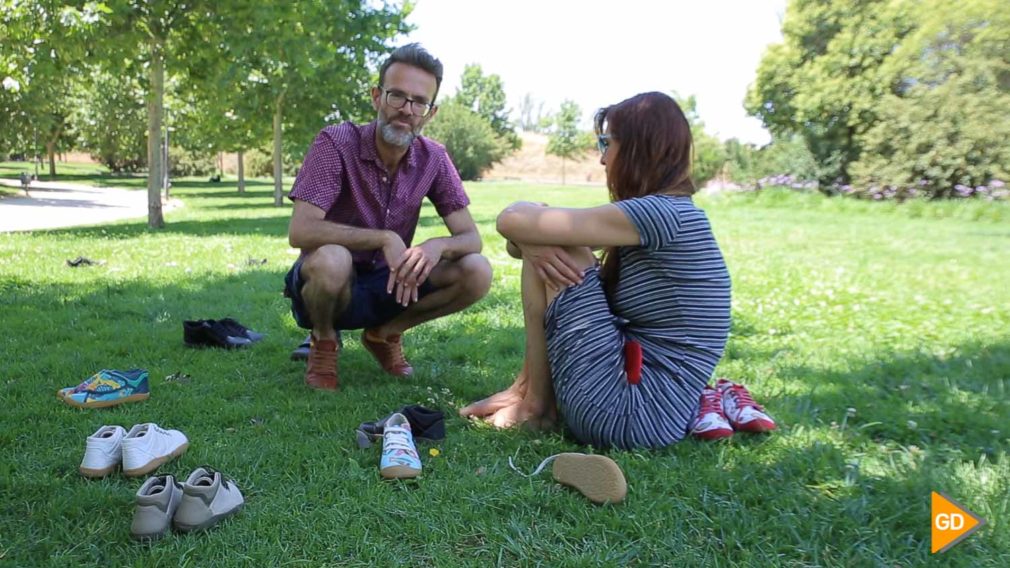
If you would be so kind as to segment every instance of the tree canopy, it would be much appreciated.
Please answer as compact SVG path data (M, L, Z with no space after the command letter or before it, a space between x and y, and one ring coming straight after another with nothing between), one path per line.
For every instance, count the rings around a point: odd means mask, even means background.
M776 137L801 136L817 163L820 186L830 192L855 182L865 191L899 196L924 192L937 198L951 195L957 185L974 186L1006 174L1005 142L1010 108L1007 96L1010 85L1010 20L1000 0L966 0L954 3L937 0L793 0L788 6L783 27L784 42L770 47L763 58L745 104L750 113L760 118Z

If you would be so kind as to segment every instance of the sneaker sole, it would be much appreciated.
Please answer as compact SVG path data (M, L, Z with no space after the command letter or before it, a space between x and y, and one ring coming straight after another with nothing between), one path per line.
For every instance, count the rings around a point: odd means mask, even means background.
M144 475L153 471L163 464L185 453L188 448L188 442L180 446L168 455L157 458L138 468L128 469L123 469L124 476L129 477L135 477Z
M206 521L195 525L191 525L177 522L173 520L172 525L178 532L189 532L205 530L210 528L229 517L238 513L242 508L244 503L231 510L221 514L213 516Z
M703 432L692 432L692 436L705 441L711 441L728 438L732 436L735 430L731 429L715 429Z
M734 425L734 428L738 431L752 433L764 433L773 431L777 428L776 424L762 420L755 420L745 424L739 423Z
M136 394L109 401L101 401L90 403L80 403L64 396L61 391L57 391L57 397L68 405L80 408L102 408L109 407L132 402L137 402L149 399L150 393L146 393Z
M160 539L168 533L168 529L158 533L140 534L131 532L130 537L134 540L141 542L154 542Z
M405 479L414 478L420 475L421 471L420 469L416 469L405 466L398 465L396 466L390 466L380 470L380 475L386 479Z
M600 455L590 455L575 453L562 453L554 461L552 470L554 479L560 483L574 488L587 497L591 502L599 504L608 503L618 503L623 501L627 492L627 484L623 473L618 465L610 458Z
M104 477L110 474L118 468L120 464L117 463L105 468L97 469L83 467L79 467L79 471L84 477L93 478L97 478Z

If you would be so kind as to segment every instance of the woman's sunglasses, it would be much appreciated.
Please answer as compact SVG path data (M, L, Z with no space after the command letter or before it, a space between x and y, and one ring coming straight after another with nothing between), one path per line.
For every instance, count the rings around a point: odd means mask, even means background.
M605 154L610 144L610 134L599 134L597 137L597 144L600 154Z

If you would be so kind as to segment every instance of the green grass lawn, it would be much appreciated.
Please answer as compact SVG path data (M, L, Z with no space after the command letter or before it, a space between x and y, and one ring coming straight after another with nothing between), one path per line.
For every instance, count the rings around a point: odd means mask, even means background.
M586 206L606 199L602 190L502 184L467 186L495 273L491 295L467 312L413 329L404 338L416 376L402 381L382 375L353 332L346 333L339 394L303 388L303 365L288 360L289 351L303 338L281 293L283 275L297 254L285 242L290 208L272 207L270 183L262 181L241 197L228 185L183 181L172 190L185 206L168 211L165 230L149 231L142 219L110 226L0 235L0 315L3 321L0 432L0 565L257 566L525 565L1002 566L1010 565L1010 260L1010 233L1006 204L925 204L913 209L776 192L700 198L726 255L734 281L733 333L718 374L744 382L781 425L772 436L739 435L720 443L685 442L663 451L608 452L629 478L629 497L624 505L597 507L545 475L526 480L507 468L509 455L525 470L554 452L586 450L560 434L496 431L456 418L455 408L509 384L522 359L522 328L518 263L508 257L493 228L497 212L517 198ZM116 476L88 482L77 473L86 437L104 424L130 425L150 421L188 434L190 451L160 470L181 477L205 463L234 478L248 500L241 514L208 533L168 537L151 547L128 539L135 493L142 481ZM433 458L423 445L424 476L417 482L387 483L378 478L378 449L357 449L352 429L410 402L446 410L448 435ZM103 368L148 368L153 394L147 402L85 412L62 404L53 394ZM939 557L930 555L930 496L933 489L948 494L988 520L989 525ZM182 320L229 316L269 336L247 351L189 350L182 345ZM424 209L419 238L445 233L430 207ZM80 255L105 263L72 269L64 262ZM178 372L189 380L166 380Z

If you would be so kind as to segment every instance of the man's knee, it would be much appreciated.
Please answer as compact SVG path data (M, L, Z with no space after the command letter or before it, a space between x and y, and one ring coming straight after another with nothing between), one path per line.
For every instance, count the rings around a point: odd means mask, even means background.
M350 251L343 246L335 245L324 245L306 256L301 265L301 277L316 290L323 293L334 297L340 294L346 287L350 280L353 269L353 261Z
M461 272L461 282L468 297L472 297L474 301L481 299L489 292L492 281L492 269L490 263L487 258L479 254L473 253L465 256L459 259L459 265Z

